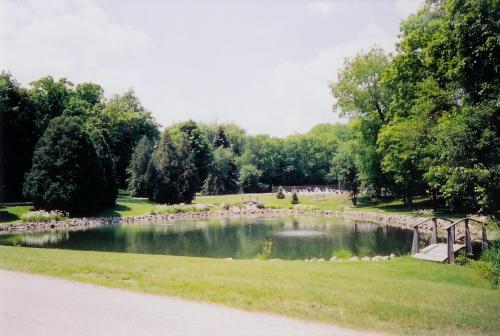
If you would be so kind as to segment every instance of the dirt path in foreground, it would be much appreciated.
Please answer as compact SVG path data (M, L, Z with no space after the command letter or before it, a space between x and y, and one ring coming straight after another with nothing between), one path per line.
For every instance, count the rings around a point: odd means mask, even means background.
M220 335L234 336L239 335L284 335L288 336L297 335L311 336L324 335L373 335L334 326L295 320L275 315L242 311L213 304L201 303L166 297L108 288L47 277L0 270L0 335L39 335L63 336L82 335Z

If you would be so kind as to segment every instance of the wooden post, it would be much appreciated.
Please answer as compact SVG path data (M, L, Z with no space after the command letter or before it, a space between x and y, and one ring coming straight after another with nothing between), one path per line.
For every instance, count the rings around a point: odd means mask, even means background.
M483 224L482 229L482 251L484 251L488 249L487 233L486 230L485 226Z
M466 244L467 256L473 256L472 245L470 232L469 225L469 220L467 217L464 221L465 229L465 236Z
M455 226L453 226L451 227L452 239L452 244L455 244L456 238Z
M418 253L419 243L419 232L418 227L417 225L413 227L413 237L411 254L413 255L417 253Z
M454 235L452 232L452 228L454 227L451 227L447 229L447 245L448 259L448 263L450 264L454 263L454 250L453 246L454 242Z
M433 226L433 231L431 240L431 244L437 244L437 218L432 218Z

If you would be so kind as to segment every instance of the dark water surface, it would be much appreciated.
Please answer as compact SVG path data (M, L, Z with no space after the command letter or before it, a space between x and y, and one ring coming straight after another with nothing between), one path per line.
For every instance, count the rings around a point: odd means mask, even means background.
M119 225L72 232L63 231L21 234L0 237L0 244L66 249L189 256L220 258L231 257L237 259L254 258L259 252L264 240L272 239L272 258L290 259L319 258L330 258L335 251L342 249L350 250L356 256L366 256L396 254L409 254L411 246L412 231L396 227L384 226L338 218L302 217L297 218L263 219L250 218L244 219L238 218L201 221L188 221L179 223Z

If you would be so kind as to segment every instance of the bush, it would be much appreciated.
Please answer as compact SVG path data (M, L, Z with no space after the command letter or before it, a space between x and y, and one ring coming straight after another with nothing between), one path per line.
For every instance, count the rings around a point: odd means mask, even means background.
M49 211L40 210L36 211L31 211L22 215L20 219L24 222L43 222L58 221L62 221L68 219L69 217L68 213L61 211L57 210Z
M266 208L264 203L260 202L259 201L256 205L257 208L260 209L264 209Z
M332 255L332 256L337 258L340 259L347 259L352 257L353 256L351 251L347 249L340 249L338 250L333 252Z
M153 208L150 213L151 215L168 214L173 214L191 212L200 212L209 211L210 209L209 205L199 204L190 205L180 204L176 204L174 205L158 205Z
M292 208L296 210L305 210L307 211L316 210L320 209L316 206L312 205L307 205L297 204L292 207Z
M263 241L260 252L256 257L257 259L262 260L268 260L271 258L272 252L273 241L270 238Z
M291 204L298 204L299 202L299 200L296 190L293 190L292 193L291 200Z
M283 192L283 187L281 186L279 186L277 190L277 191L276 195L277 199L284 199L285 197L284 190Z
M229 204L223 203L221 205L221 209L224 210L229 210L230 207Z

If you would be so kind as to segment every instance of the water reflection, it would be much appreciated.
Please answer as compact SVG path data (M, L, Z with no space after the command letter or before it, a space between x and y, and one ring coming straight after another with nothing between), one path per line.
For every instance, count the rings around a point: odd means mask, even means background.
M411 231L399 228L372 224L336 218L325 218L316 217L310 218L264 219L230 219L203 221L194 221L172 224L121 225L73 232L51 232L4 236L0 237L0 244L68 249L193 256L220 258L230 257L240 259L256 257L263 241L270 238L273 242L272 257L284 259L329 258L335 250L348 249L354 254L360 256L386 255L391 253L407 254L410 249L412 236Z

